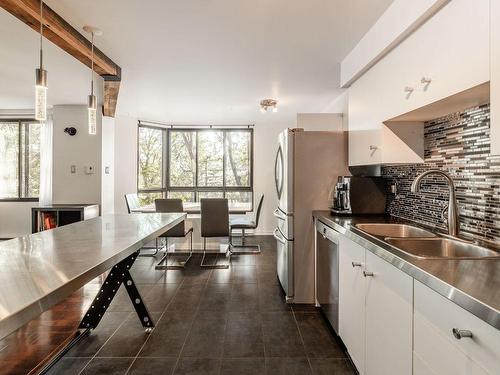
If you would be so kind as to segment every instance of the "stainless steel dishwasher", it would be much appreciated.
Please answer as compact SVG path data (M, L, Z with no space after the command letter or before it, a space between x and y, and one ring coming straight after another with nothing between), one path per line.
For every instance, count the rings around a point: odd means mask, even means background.
M316 303L321 309L335 331L338 335L339 319L339 250L339 234L335 231L318 220L316 220Z

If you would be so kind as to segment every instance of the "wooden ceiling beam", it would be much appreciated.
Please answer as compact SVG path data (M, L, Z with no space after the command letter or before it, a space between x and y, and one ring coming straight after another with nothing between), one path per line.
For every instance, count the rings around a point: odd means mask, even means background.
M44 37L71 55L90 68L91 66L91 42L48 6L44 2L43 7L43 22L44 28L43 33ZM121 68L108 57L104 53L94 46L94 70L105 79L105 98L108 94L108 100L104 100L103 114L110 113L114 115L121 77ZM40 0L0 0L0 7L1 7L38 32L40 28ZM106 82L113 82L108 86L114 88L106 93ZM113 108L106 108L106 102L114 104Z

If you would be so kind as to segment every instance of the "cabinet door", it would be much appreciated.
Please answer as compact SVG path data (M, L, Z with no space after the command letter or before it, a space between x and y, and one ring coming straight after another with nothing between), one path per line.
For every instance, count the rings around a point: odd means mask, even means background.
M433 372L445 375L449 374L466 375L500 374L500 331L484 322L444 297L419 282L415 280L414 291L414 354L422 359ZM470 331L473 336L469 338L456 339L453 333L453 329L457 329Z
M366 250L366 323L366 353L365 366L367 375L379 375L396 374L401 375L412 374L412 355L413 279L384 260Z
M490 101L491 105L490 122L491 146L491 154L500 155L500 1L496 0L491 0L490 3L490 81Z
M339 240L339 334L347 348L352 359L360 374L364 374L364 368L365 346L364 324L365 314L365 281L363 275L363 268L365 261L365 249L342 235Z
M349 89L349 165L361 165L387 163L415 163L422 162L422 155L416 154L412 146L399 133L399 128L406 126L400 125L395 128L387 128L384 123L394 118L486 82L490 79L489 49L489 26L487 21L489 13L489 0L455 0L448 3L432 17L358 79ZM414 90L410 94L405 91L406 87ZM432 81L428 84L424 83L426 78ZM457 25L467 25L467 27L457 27Z

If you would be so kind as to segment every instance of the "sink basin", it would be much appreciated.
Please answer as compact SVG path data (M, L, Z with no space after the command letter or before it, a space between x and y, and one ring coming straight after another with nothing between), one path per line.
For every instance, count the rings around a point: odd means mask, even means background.
M395 224L373 223L367 223L365 224L356 224L357 228L369 234L382 237L436 237L436 235L429 231L416 227L410 225L402 224Z
M385 241L407 254L418 258L429 259L473 259L496 258L500 258L500 253L477 245L462 241L445 238L386 238Z

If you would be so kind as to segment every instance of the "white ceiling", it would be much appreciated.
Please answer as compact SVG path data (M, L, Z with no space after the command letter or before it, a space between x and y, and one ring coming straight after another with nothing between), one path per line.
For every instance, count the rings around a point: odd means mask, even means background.
M339 94L339 63L393 0L237 0L85 0L47 0L48 4L76 28L81 29L84 24L91 24L103 29L103 35L97 39L96 45L121 66L123 79L117 109L119 114L154 120L182 123L255 123L263 116L288 117L299 112L322 112ZM31 104L34 72L37 62L36 33L2 10L0 16L0 45L9 47L0 49L0 79L10 85L6 91L3 84L0 89L1 108ZM51 45L46 64L50 79L50 99L52 103L84 102L88 89L88 69ZM280 111L276 114L260 114L257 102L266 97L278 98Z
M0 110L30 109L34 106L35 78L35 71L39 63L39 34L0 7ZM74 58L51 43L44 40L44 65L48 72L48 106L55 104L81 104L85 103L90 87L90 70Z

